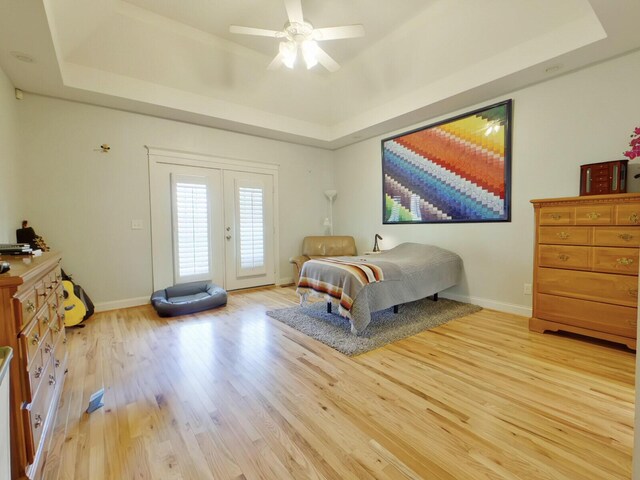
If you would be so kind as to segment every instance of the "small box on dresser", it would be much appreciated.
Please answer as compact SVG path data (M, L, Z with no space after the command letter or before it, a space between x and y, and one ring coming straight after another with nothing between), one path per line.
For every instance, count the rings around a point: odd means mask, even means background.
M640 238L640 194L619 194L533 200L536 228L534 264L533 314L529 324L530 330L539 332L563 330L625 344L635 350L638 298L638 274Z
M12 479L39 478L42 470L49 436L52 431L66 371L66 337L64 323L64 297L60 267L61 255L51 252L38 257L10 258L11 271L0 276L0 344L10 345L15 353L11 366L10 411Z

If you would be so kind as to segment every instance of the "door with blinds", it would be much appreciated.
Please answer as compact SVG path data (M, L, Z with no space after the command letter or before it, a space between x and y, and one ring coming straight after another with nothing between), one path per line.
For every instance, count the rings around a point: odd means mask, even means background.
M149 148L151 216L152 268L154 291L175 284L201 280L211 280L229 290L274 284L276 276L277 236L273 227L277 219L274 188L277 183L277 167L262 164Z
M273 178L271 175L233 171L224 171L224 189L225 269L225 283L228 290L266 285L275 283L274 260Z

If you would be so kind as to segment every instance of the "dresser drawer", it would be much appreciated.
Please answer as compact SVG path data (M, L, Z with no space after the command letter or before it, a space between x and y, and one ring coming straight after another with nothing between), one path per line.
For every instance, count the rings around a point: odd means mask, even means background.
M640 227L599 227L594 230L593 244L600 246L615 246L636 247L640 246Z
M33 437L34 448L34 452L37 452L53 395L55 391L55 382L53 370L53 362L50 362L45 368L43 377L40 384L40 387L36 393L34 399L29 408L27 415Z
M64 289L61 283L60 283L57 288L55 292L57 303L58 308L58 312L61 313L64 311Z
M569 226L565 227L556 227L547 226L539 228L539 242L543 244L556 244L579 245L587 245L591 244L592 238L592 228L588 227L573 227Z
M613 206L609 205L601 206L581 206L575 207L575 221L577 225L604 225L611 224L613 219Z
M61 381L66 369L66 347L67 341L64 330L59 336L58 336L54 351L54 370L56 381Z
M538 262L540 267L554 267L570 269L589 270L590 268L591 247L583 246L546 245L545 245L540 245L538 251Z
M37 306L36 293L34 289L31 289L23 296L18 299L21 313L22 320L21 325L16 326L20 329L25 325L29 323L34 316L37 310Z
M574 215L575 211L575 207L540 207L540 225L571 225L575 223Z
M49 303L48 304L49 308L45 308L38 316L39 326L40 330L41 338L45 335L54 316L51 311L51 307Z
M36 305L37 309L39 309L44 305L46 301L47 293L45 289L45 285L43 280L40 281L35 284L36 300Z
M54 345L54 339L51 330L47 330L47 331L41 342L40 350L41 350L43 364L46 365L53 356Z
M25 402L30 404L33 400L33 397L36 393L41 381L45 374L44 370L46 365L42 361L42 356L39 349L35 354L35 355L30 364L28 372L29 380L29 389L25 393Z
M36 354L38 350L41 339L41 336L39 328L39 319L35 317L31 322L20 334L19 337L21 344L22 351L26 354L27 362L27 368L30 368L32 360L36 358Z
M537 292L614 304L635 307L637 302L638 288L638 280L635 276L565 270L550 268L539 268L537 276Z
M634 275L638 275L638 269L639 249L633 248L593 247L593 271Z
M621 225L640 225L640 204L626 204L617 206L616 213L616 224Z
M637 309L635 308L564 297L542 294L537 294L536 299L536 317L542 319L594 330L616 334L636 339L636 321Z

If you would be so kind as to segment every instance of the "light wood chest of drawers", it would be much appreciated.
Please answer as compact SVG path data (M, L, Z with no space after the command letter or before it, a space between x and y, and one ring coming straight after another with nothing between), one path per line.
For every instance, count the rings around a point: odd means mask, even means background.
M636 349L636 325L638 297L638 278L640 235L640 194L617 194L567 198L532 200L535 212L536 234L534 261L533 314L529 324L530 330L539 332L563 330L626 344L629 348Z
M27 263L21 258L9 258L11 271L0 276L0 345L10 345L14 351L14 359L11 365L10 411L12 479L40 478L48 437L52 429L66 371L66 337L64 325L64 299L60 267L61 256L55 253L45 253L41 257L29 258Z

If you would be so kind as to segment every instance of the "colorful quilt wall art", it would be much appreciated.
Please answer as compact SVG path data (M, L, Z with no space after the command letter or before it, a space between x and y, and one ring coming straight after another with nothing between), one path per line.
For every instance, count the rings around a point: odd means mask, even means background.
M491 222L510 221L511 126L512 100L503 102L397 136L382 140L383 196L383 224L430 223Z

